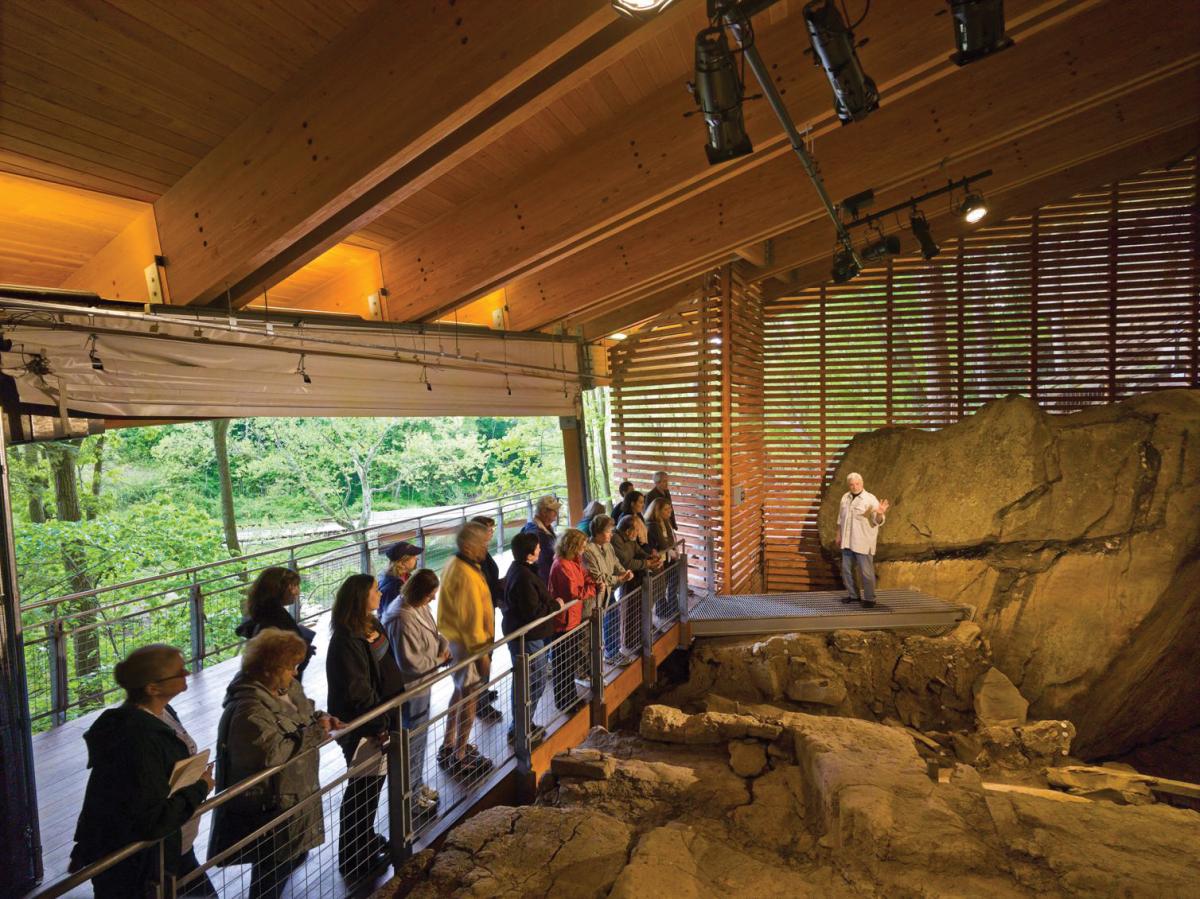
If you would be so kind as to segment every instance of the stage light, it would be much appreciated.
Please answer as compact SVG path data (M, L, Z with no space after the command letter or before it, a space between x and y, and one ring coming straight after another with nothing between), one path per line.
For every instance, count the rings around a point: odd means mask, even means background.
M900 251L900 239L894 235L880 236L880 238L864 247L860 254L863 260L868 261L878 260L890 255L897 255Z
M910 226L914 236L920 245L923 257L928 261L940 254L940 247L933 238L926 218L921 212L914 210L910 217Z
M620 332L616 332L610 335L610 339L617 341L622 341L628 338L626 333Z
M89 344L88 353L92 369L99 371L104 371L104 366L96 351L97 335L94 333L89 336Z
M959 207L959 212L966 222L973 224L978 222L984 218L988 213L988 209L982 195L978 193L968 193Z
M867 189L842 200L839 207L853 218L857 219L861 211L873 204L875 197L873 189Z
M705 149L710 165L725 161L753 152L751 142L745 131L742 107L744 87L723 29L719 27L710 27L699 32L696 38L694 95L703 113L708 133L708 140Z
M832 279L835 284L847 283L861 272L861 267L849 249L841 249L834 256L832 271Z
M879 94L874 81L865 75L856 54L853 31L843 20L832 0L814 0L805 6L803 12L814 54L827 75L834 95L836 112L843 125L863 119L879 106Z
M612 0L612 6L619 13L628 17L638 19L649 19L659 14L672 4L675 0Z
M1011 46L1014 42L1005 35L1005 20L1003 0L949 0L953 20L957 52L950 57L959 67Z

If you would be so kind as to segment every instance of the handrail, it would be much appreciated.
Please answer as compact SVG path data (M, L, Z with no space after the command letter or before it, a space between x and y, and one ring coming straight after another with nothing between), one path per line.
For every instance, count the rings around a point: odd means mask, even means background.
M415 696L428 690L439 681L491 654L496 649L521 637L557 617L564 612L582 604L583 600L574 600L559 609L528 624L454 665L425 676L399 695L391 698L349 722L344 722L339 732L343 735L355 730L401 706ZM201 803L196 809L189 822L223 805L313 753L317 753L338 739L327 734L320 743L301 752L286 761L245 778ZM145 848L155 845L161 840L147 840L129 844L91 863L64 879L41 888L30 895L30 899L61 895ZM572 632L589 625L584 619Z
M105 593L137 586L176 576L186 576L205 570L226 565L237 565L263 556L290 551L316 544L358 536L374 530L395 527L409 523L463 512L470 507L503 502L511 499L531 497L536 494L565 489L565 485L558 484L493 498L487 498L442 508L437 511L339 532L298 542L190 567L70 594L63 595L21 606L21 613L60 603L96 596Z

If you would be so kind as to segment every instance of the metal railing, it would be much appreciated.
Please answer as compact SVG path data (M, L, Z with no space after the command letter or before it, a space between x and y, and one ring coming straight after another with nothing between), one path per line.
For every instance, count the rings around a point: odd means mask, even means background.
M376 846L386 846L388 862L397 865L455 823L505 776L532 774L532 752L537 742L563 725L584 703L591 703L593 724L602 712L605 686L619 670L641 660L644 670L653 671L654 635L688 616L687 571L685 557L652 574L605 609L591 603L579 625L543 643L527 636L559 613L533 622L474 655L409 687L406 691L347 724L343 733L380 720L393 722L377 756L355 761L345 772L188 872L172 874L161 840L133 843L31 893L28 899L50 899L64 895L140 852L151 854L154 895L168 899L189 891L206 877L223 899L249 894L255 881L274 873L293 880L292 895L307 895L338 872L349 882L381 871ZM497 737L504 728L492 727L474 752L487 763L468 762L470 751L461 758L431 750L434 737L445 737L448 720L466 714L488 689L495 689L513 739ZM434 692L439 684L501 648L509 650L512 665L427 720L412 726L394 712ZM294 765L304 764L332 740L328 739L285 762L249 777L202 803L191 820L199 821ZM613 614L622 621L631 607L638 608L638 655L613 656L607 665L603 656L605 624ZM318 809L324 838L303 855L294 854L280 834ZM377 810L371 802L367 820L353 815L363 807L364 782L387 770Z
M211 660L228 657L242 641L233 633L240 621L245 590L264 569L283 565L301 574L301 594L293 615L299 621L310 621L331 606L337 587L351 573L373 573L372 562L379 547L400 539L414 540L426 548L419 564L439 568L454 552L454 532L473 515L488 515L496 520L496 551L503 551L511 538L533 515L536 498L548 494L566 497L565 485L554 486L467 503L368 527L310 539L223 560L43 600L21 606L31 720L36 724L49 719L50 727L65 723L72 709L100 707L107 697L119 690L111 677L112 666L137 645L156 641L188 646L188 663L197 671ZM90 644L94 669L79 674L76 656L82 640ZM35 614L49 609L48 618Z

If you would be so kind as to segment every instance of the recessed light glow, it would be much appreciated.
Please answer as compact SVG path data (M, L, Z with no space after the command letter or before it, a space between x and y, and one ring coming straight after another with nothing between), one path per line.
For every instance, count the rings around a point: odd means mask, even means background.
M617 332L610 335L610 339L617 341L622 341L626 339L628 335L622 332Z
M970 193L964 200L960 208L961 213L966 222L973 224L978 222L984 218L988 212L988 208L981 194L975 193Z

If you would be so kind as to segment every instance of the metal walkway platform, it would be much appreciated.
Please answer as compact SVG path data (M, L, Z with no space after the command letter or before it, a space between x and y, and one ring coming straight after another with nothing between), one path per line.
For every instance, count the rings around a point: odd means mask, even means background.
M886 589L877 591L877 605L869 610L856 603L843 603L844 591L803 592L770 594L711 596L701 599L689 612L692 635L698 636L749 635L798 632L826 632L844 629L920 629L935 632L952 628L959 621L973 617L973 607L949 603L913 589Z

